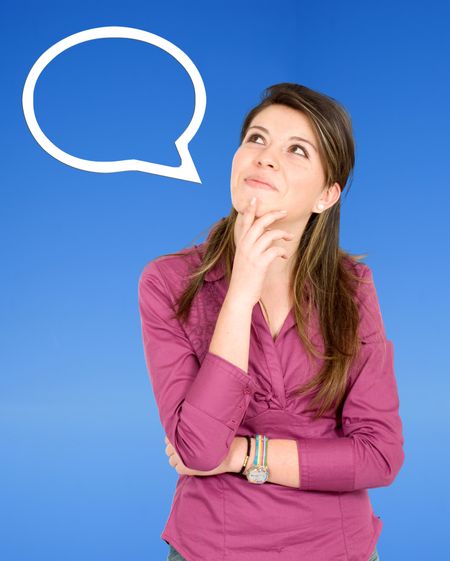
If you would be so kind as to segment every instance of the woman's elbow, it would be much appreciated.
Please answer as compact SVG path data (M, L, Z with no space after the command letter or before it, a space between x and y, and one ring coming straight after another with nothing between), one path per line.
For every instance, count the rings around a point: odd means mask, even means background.
M221 462L216 460L213 456L203 456L193 455L185 456L185 460L180 456L184 465L189 469L200 471L211 471L215 469L219 466Z
M207 443L197 442L195 444L176 439L177 444L175 446L177 452L185 467L189 469L201 471L210 471L215 469L222 463L222 458L228 452L225 450L220 450L215 446L211 445L211 442Z
M402 443L400 443L394 447L391 447L388 451L384 450L382 451L370 445L369 452L366 448L360 458L365 458L365 461L358 461L359 469L356 470L355 483L355 489L385 487L392 484L400 471L405 459L404 449Z
M400 444L392 453L384 475L383 482L381 486L387 486L392 484L396 478L402 467L405 459L405 455L404 450L402 445Z

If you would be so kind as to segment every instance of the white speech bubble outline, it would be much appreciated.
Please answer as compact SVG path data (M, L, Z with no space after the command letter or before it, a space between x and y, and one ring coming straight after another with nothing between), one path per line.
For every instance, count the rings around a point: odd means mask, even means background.
M56 159L72 167L86 171L102 173L112 173L124 171L140 171L194 182L202 183L187 146L201 125L206 107L206 91L201 75L191 59L179 48L167 40L150 32L130 27L116 26L105 26L82 31L69 36L61 40L45 51L35 62L26 79L23 90L22 102L25 119L32 135L44 150ZM171 55L185 68L193 83L195 95L195 105L191 122L174 143L181 159L181 165L177 167L173 166L163 165L135 159L112 161L95 161L78 158L66 153L53 144L42 131L37 121L34 110L34 91L37 80L44 69L56 56L68 49L80 43L103 38L127 38L145 42L157 46Z

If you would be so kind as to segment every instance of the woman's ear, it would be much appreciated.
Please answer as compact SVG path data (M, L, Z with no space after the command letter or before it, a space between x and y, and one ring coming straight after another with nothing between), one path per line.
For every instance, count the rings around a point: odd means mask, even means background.
M339 200L341 192L340 184L336 182L333 185L327 188L325 187L316 202L314 212L322 212L329 208Z

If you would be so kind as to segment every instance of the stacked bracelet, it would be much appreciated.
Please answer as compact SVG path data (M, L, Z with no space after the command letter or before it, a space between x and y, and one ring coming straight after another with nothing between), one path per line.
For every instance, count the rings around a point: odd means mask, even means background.
M267 455L269 438L265 435L257 434L255 436L255 455L253 464L245 472L248 481L252 483L262 484L268 480L270 474L267 461ZM251 442L250 437L246 436L247 440L247 453L242 467L239 473L242 474L247 464L250 454L250 446Z

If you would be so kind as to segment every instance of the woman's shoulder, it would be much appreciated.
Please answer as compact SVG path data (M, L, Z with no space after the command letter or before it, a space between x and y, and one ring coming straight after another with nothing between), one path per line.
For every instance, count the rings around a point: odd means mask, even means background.
M176 252L159 255L145 264L141 272L141 278L148 277L162 277L167 284L178 284L184 282L191 273L201 262L202 251L205 244L201 243L190 247L184 248Z
M386 335L384 323L377 290L372 269L368 264L358 261L352 257L347 261L347 265L351 267L354 274L358 276L358 280L355 291L356 301L360 315L359 334L360 338L365 342L375 342L384 339Z
M341 261L344 267L355 275L360 278L365 278L369 277L372 273L370 267L365 263L361 261L355 256L348 254L344 254Z

